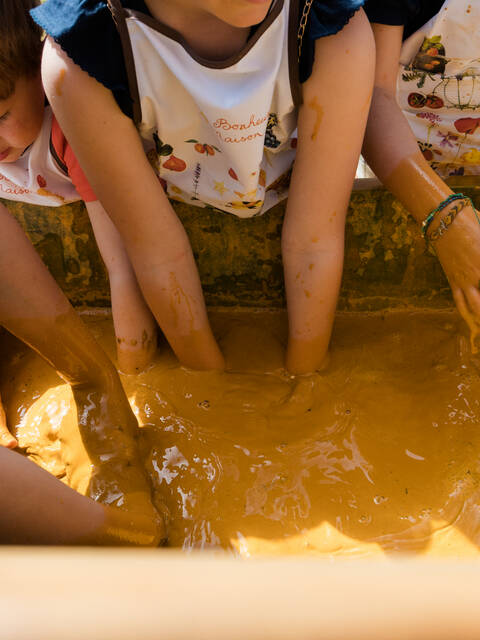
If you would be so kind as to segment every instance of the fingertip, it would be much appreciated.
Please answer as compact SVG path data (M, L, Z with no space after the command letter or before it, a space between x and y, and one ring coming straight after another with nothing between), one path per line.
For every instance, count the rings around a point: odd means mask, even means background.
M0 445L4 446L5 448L12 449L18 447L18 441L12 436L8 436L10 437L2 437L0 440Z

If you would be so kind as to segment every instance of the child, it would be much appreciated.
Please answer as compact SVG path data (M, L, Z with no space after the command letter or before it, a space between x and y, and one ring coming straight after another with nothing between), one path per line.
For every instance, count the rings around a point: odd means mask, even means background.
M420 224L426 221L423 229L435 250L449 281L457 308L471 329L472 342L480 327L480 226L475 209L468 198L453 199L453 192L442 179L452 175L480 174L480 120L479 49L480 5L470 0L409 0L405 3L394 0L367 0L366 10L372 23L377 47L377 64L375 86L364 146L364 154L369 165L381 180L402 202ZM402 36L407 36L402 45Z
M156 347L156 323L143 298L119 234L88 184L49 107L44 106L45 100L40 74L40 64L42 45L40 38L41 31L29 16L28 10L37 4L36 0L0 0L0 197L41 205L56 206L79 199L79 193L85 202L98 244L109 273L111 290L113 317L117 338L118 367L126 373L135 373L144 369L151 359Z
M282 239L289 322L286 364L291 373L309 373L324 366L342 273L345 216L369 107L375 56L370 28L361 8L363 0L148 0L105 1L48 0L31 14L50 36L44 49L43 76L48 98L93 187L121 233L146 300L181 363L194 368L222 368L225 363L210 328L195 263L187 237L166 196L163 186L168 196L244 217L261 214L286 194L284 186L296 154Z
M120 493L129 515L118 515L117 522L124 520L136 523L137 533L153 543L164 537L164 524L152 505L148 484L139 462L136 441L137 424L114 367L73 309L18 224L4 206L0 204L0 324L37 351L71 386L77 409L79 427L91 465L88 493L99 500L110 503L112 486ZM11 474L0 478L0 504L19 500L17 505L19 521L27 517L35 502L29 491L22 497L18 495L35 475L25 467L28 478L17 477L17 484L13 486ZM0 446L13 447L18 444L8 431L4 419L0 424ZM0 452L0 470L4 475L3 461L15 460ZM51 496L45 496L46 505L36 504L36 509L43 505L48 513ZM88 507L94 516L104 512L100 507ZM40 476L36 496L44 482ZM21 462L13 463L21 472ZM37 516L31 513L33 523ZM6 527L0 526L4 534Z

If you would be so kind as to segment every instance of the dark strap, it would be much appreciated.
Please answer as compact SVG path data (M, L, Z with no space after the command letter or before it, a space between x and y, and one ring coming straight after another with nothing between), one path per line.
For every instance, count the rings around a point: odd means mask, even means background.
M299 45L299 38L298 33L300 14L299 4L300 0L290 0L289 23L288 53L289 65L289 71L290 85L292 96L295 106L299 107L302 103L302 90L299 75L299 61L298 57Z
M303 46L303 41L307 24L312 6L314 0L304 0L304 5L302 13L298 25L298 60L299 62L301 57Z
M139 95L137 79L134 59L131 42L126 21L126 13L119 0L107 0L107 5L112 15L115 25L120 37L127 74L130 95L133 105L133 119L135 124L139 125L142 119L141 104Z
M68 168L67 166L62 160L59 156L56 149L55 148L53 142L52 133L51 131L50 136L49 145L50 151L55 161L58 166L58 168L68 176Z

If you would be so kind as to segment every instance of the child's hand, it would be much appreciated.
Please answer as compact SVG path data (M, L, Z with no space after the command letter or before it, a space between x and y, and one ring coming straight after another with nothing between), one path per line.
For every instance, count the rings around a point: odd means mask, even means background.
M458 310L470 329L473 349L475 338L480 332L480 225L476 218L474 208L466 207L461 213L443 236L433 243L435 250L450 284L455 302Z
M18 443L15 437L9 432L7 425L6 417L3 405L0 396L0 446L3 446L7 448L14 448L18 446Z
M134 539L141 538L144 544L157 544L166 538L165 523L152 504L150 488L141 463L137 447L138 425L121 386L116 380L96 387L86 386L72 388L77 408L79 430L87 456L84 460L78 454L74 434L62 433L62 449L64 454L70 486L83 492L90 497L101 503L118 507L125 512L135 530L126 533ZM83 485L88 478L88 486Z

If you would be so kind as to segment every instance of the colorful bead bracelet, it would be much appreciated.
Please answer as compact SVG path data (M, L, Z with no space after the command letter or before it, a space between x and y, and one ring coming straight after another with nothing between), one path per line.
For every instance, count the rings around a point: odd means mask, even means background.
M443 210L447 206L452 202L456 200L463 200L467 198L461 193L452 194L445 199L433 210L429 213L426 219L422 222L421 229L424 239L428 239L427 236L428 229L434 218L436 214Z
M477 221L480 226L480 219L476 209L470 197L466 196L461 193L451 195L443 201L429 214L422 224L422 235L428 242L435 241L442 237L461 211L469 205L473 210ZM428 235L427 234L429 228L436 214L440 212L453 201L459 201L442 219L436 229Z

